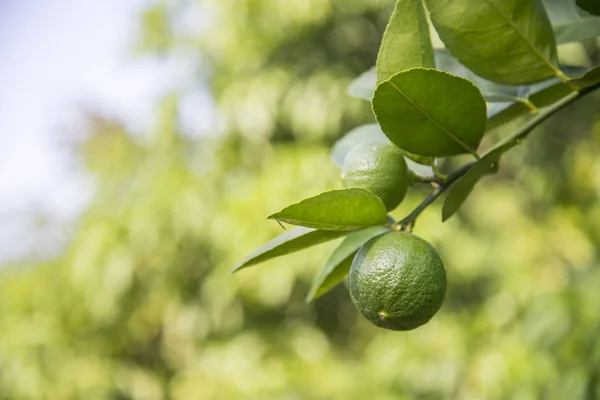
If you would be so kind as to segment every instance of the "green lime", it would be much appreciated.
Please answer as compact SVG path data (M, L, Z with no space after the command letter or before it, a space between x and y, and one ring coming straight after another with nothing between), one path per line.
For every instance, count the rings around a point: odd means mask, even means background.
M360 248L353 261L349 274L349 289L354 304L367 319L379 327L395 330L411 330L428 322L440 308L444 299L446 288L446 273L443 262L435 249L426 241L412 234L403 232L389 232L369 240Z
M351 150L345 158L342 173L343 187L361 187L369 190L381 199L389 211L395 209L403 199L410 184L410 174L402 150L392 144L372 143L364 143Z

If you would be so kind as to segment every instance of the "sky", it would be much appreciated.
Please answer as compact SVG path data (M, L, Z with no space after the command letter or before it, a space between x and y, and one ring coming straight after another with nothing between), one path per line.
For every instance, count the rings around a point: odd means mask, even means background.
M93 194L92 185L65 146L65 140L82 123L80 111L84 107L90 107L123 122L131 132L143 132L151 125L153 107L161 96L184 79L187 67L180 62L160 61L151 57L132 57L130 50L136 38L139 13L148 0L0 0L0 113L0 262L28 256L49 256L67 242L74 222ZM204 107L206 93L190 95L186 110ZM198 129L204 129L192 120L186 125ZM38 227L40 235L32 237L31 227ZM55 222L44 228L47 215Z

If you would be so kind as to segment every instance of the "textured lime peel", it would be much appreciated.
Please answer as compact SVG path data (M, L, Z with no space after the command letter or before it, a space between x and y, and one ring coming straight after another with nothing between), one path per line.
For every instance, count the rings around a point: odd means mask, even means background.
M374 238L365 243L355 257L349 273L349 286L352 300L361 313L372 323L382 328L405 331L414 329L426 323L437 313L443 302L446 290L446 272L442 261L436 250L426 241L414 235L403 232L390 232Z

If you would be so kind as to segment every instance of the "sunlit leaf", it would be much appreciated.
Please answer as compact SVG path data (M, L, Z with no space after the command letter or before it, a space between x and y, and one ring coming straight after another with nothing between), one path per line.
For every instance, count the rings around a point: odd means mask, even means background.
M386 208L381 199L366 189L358 188L350 188L328 191L289 206L267 218L273 219L291 224L320 229L338 231L344 231L360 229L366 227L385 224L387 219Z
M475 153L485 130L486 118L486 105L478 89L467 80L439 70L416 68L395 74L390 80L378 84L373 101L373 110L382 129L391 141L404 150L415 154L434 157L442 157L464 153Z
M264 245L252 253L232 269L231 274L241 269L278 257L298 251L329 241L342 237L348 233L343 231L331 231L317 230L303 227L300 227L287 231Z
M311 301L319 297L334 287L342 281L349 271L354 256L359 249L365 242L374 237L391 230L385 227L372 227L349 234L336 249L332 253L321 271L315 278L306 301Z
M415 67L435 68L435 64L427 19L423 5L422 0L398 0L393 13L385 31L378 55L376 67L377 71L377 81L380 82L388 79L398 72Z
M541 0L482 0L478 1L466 0L426 0L432 21L440 37L448 50L470 69L483 78L503 84L517 85L538 82L561 73L556 67L557 61L556 41L551 25Z
M442 213L442 220L445 221L455 214L468 197L479 180L487 174L491 172L495 164L497 164L504 153L519 143L516 141L511 141L489 152L474 164L465 175L460 178L450 189L444 203Z

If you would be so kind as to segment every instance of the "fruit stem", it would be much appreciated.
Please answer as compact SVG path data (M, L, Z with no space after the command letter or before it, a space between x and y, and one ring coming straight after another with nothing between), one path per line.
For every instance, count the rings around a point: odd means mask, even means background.
M437 182L442 184L448 181L448 176L442 173L437 166L437 164L436 163L432 163L431 167L435 175L438 178L439 182Z
M445 182L437 176L430 177L422 176L415 175L413 178L414 182L430 184L434 183L435 184L442 184Z

